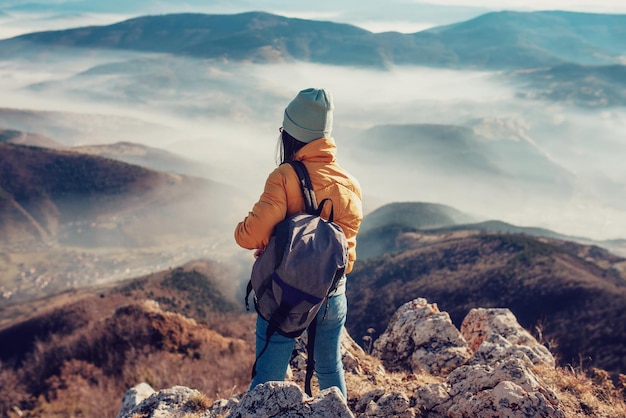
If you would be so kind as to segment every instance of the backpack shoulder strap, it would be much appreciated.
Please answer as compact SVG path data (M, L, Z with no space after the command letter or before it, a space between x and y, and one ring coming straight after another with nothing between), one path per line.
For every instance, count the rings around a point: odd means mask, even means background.
M318 210L318 206L313 189L309 174L304 164L300 161L293 160L286 162L293 167L299 179L302 193L305 205L305 209L308 214L317 214Z
M315 355L314 351L317 326L317 315L313 320L309 326L307 330L307 359L305 379L305 392L308 396L312 396L311 385L312 376L315 369Z

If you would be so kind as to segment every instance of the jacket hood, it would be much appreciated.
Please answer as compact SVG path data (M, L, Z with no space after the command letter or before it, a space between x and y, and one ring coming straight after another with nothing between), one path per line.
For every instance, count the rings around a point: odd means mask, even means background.
M319 162L330 163L335 162L337 149L333 138L320 138L309 143L303 147L295 154L294 159L302 161Z

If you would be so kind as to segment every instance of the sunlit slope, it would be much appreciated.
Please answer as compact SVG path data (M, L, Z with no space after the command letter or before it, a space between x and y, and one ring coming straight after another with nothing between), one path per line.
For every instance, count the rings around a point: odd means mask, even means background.
M1 241L5 244L31 240L62 243L85 246L136 246L160 243L163 237L207 236L231 223L229 215L238 196L227 187L201 178L186 177L175 173L164 173L110 159L73 152L4 144L0 144L0 188L3 192L0 209L4 215L0 219Z
M574 364L583 360L594 366L621 373L626 370L626 331L624 327L626 308L626 260L594 246L586 246L564 241L518 234L480 233L468 226L465 230L435 232L402 230L396 227L381 228L377 232L380 237L387 229L386 242L398 245L393 252L374 258L358 261L350 277L347 295L351 305L347 325L355 339L365 335L370 326L380 335L396 308L415 297L423 297L438 304L441 310L449 312L453 321L459 324L470 309L478 307L506 307L512 310L525 328L535 331L558 356L561 364Z
M118 143L74 147L73 150L81 153L100 156L125 162L160 171L171 172L193 176L210 177L211 170L209 166L198 161L191 160L161 149L139 144L127 142L116 142Z
M560 12L506 12L490 13L468 21L411 34L389 33L375 34L351 25L287 18L266 13L251 12L233 15L178 14L140 17L111 25L35 33L0 42L0 54L10 54L36 44L72 47L119 49L182 54L206 58L266 62L277 62L295 60L342 65L384 66L390 63L451 67L505 69L551 66L566 62L582 64L617 64L626 49L626 16Z

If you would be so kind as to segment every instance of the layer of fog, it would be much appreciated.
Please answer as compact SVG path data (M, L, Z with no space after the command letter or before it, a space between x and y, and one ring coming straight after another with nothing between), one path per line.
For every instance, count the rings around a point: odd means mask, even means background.
M626 151L623 136L626 114L623 109L588 111L543 102L518 99L514 88L492 73L402 67L384 71L305 64L255 65L224 64L208 61L138 54L131 61L128 54L95 54L91 57L81 52L75 56L65 55L43 67L31 58L0 61L0 107L96 113L129 117L168 129L168 137L158 139L137 133L136 142L161 147L212 166L216 181L243 188L250 197L243 207L234 209L243 217L261 191L267 174L275 167L275 146L284 108L298 90L311 86L327 87L334 93L336 107L334 135L339 147L339 161L359 178L366 197L365 206L369 209L390 201L428 201L447 204L482 218L494 218L520 225L546 227L562 233L600 239L626 237L626 208L618 196L611 200L606 197L626 190L626 170L620 158ZM472 126L478 119L506 127L503 134L531 142L550 159L577 178L580 190L565 200L518 188L494 189L493 184L479 184L459 173L425 173L418 168L381 160L379 164L365 164L354 157L344 139L373 126L391 124L435 124ZM114 67L95 67L106 62L117 63ZM358 147L358 138L349 143ZM502 140L497 133L493 140Z

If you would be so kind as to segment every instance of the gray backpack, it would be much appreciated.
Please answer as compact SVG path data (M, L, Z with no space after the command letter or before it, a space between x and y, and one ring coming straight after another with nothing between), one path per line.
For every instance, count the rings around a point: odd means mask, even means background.
M306 213L301 213L288 217L277 224L265 250L254 263L245 298L246 306L249 310L248 298L253 289L255 294L254 301L257 313L269 323L265 347L260 352L257 359L265 352L271 335L275 332L287 337L294 338L300 336L308 327L308 357L312 360L313 355L314 335L315 317L343 275L348 261L348 249L346 237L339 226L333 223L334 212L331 199L323 199L318 207L308 173L303 163L297 160L291 163L299 178L306 209ZM321 212L326 202L332 205L328 221L320 217ZM254 378L256 372L256 361L252 373ZM311 360L306 369L313 368Z

